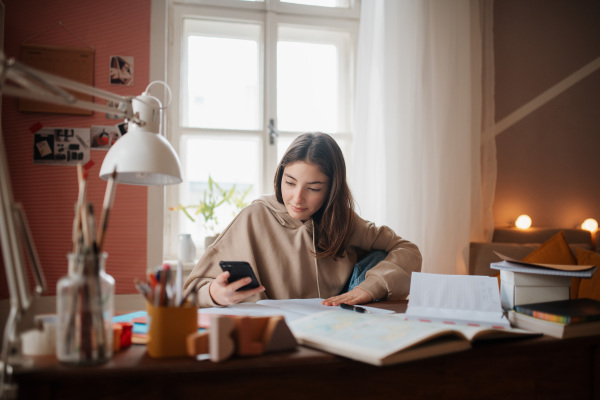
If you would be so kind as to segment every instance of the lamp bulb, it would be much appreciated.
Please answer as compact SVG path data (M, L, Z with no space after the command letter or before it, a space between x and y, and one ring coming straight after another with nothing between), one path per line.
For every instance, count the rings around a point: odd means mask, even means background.
M520 229L527 229L531 227L532 223L532 222L531 218L527 215L520 215L517 219L515 223L516 227Z
M591 232L595 232L598 228L598 223L595 219L591 218L587 218L581 225L581 228L585 230L587 230Z

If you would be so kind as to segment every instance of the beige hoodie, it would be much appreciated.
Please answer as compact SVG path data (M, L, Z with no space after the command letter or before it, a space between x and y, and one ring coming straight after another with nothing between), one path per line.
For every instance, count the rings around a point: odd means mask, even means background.
M332 258L316 259L311 253L314 249L312 220L305 222L291 218L284 206L272 195L260 198L242 210L204 254L185 281L186 288L193 282L200 280L198 303L200 307L217 306L209 294L209 284L221 271L218 261L247 261L253 269L259 281L266 289L263 293L250 297L246 301L256 301L260 299L327 298L338 294L350 276L356 261L372 250L383 250L389 253L387 258L367 272L365 281L358 286L367 291L376 299L405 299L409 292L411 272L420 271L422 258L416 245L398 236L387 226L377 227L372 223L355 216L354 225L345 256L336 260Z

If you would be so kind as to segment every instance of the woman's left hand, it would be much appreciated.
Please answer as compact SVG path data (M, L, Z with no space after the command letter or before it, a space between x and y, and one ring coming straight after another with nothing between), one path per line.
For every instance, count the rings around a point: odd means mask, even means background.
M322 303L323 305L332 306L337 306L340 304L344 303L349 305L353 305L369 303L373 301L373 297L367 291L357 287L349 292L336 296L325 299Z

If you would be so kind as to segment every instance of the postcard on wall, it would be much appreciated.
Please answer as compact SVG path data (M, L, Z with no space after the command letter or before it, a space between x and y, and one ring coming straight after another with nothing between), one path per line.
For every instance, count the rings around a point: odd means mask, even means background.
M133 86L134 80L134 57L128 56L110 56L110 84L116 85Z
M95 150L108 150L121 136L120 130L116 124L112 126L91 126L91 148Z
M84 128L42 128L34 134L33 157L33 164L75 165L79 162L86 163L90 160L90 129Z

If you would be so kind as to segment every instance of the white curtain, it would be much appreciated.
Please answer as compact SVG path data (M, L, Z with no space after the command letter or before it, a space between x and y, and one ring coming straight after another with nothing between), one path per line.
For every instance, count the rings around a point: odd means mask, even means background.
M358 44L355 119L355 134L351 185L361 216L378 224L391 226L400 236L417 243L424 257L422 271L451 274L467 272L469 242L487 240L493 228L491 209L495 180L495 144L493 139L484 141L482 132L493 124L493 54L491 50L491 0L363 0Z

